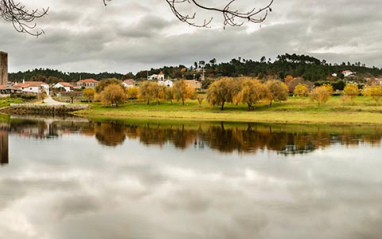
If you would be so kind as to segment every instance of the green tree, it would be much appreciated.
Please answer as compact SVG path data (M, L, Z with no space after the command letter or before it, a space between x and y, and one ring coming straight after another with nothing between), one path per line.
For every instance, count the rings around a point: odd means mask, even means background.
M111 84L105 87L101 94L101 104L106 105L115 105L117 108L119 104L123 103L126 99L126 94L124 89L118 84Z

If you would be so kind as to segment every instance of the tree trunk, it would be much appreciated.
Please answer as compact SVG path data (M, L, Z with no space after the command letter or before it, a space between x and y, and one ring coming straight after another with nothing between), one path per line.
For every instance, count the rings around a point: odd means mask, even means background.
M225 102L222 102L221 109L222 110L224 110L224 106Z

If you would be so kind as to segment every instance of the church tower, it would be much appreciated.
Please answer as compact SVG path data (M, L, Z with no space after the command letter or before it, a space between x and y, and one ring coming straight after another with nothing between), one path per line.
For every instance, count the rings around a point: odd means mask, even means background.
M8 54L5 52L0 51L0 85L6 85L8 81Z

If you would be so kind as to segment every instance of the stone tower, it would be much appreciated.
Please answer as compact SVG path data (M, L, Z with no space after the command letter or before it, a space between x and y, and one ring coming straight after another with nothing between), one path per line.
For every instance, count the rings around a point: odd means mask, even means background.
M0 51L0 85L6 85L8 81L8 54L4 52Z

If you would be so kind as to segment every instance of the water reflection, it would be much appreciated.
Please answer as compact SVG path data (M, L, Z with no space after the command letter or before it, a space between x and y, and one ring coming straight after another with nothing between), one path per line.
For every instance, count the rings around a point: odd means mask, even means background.
M0 168L0 238L25 239L80 239L106 238L135 239L208 239L212 238L237 239L259 238L263 239L380 238L382 218L382 186L381 136L379 127L356 127L300 126L216 123L169 124L132 122L95 122L78 119L28 119L13 119L0 129L8 136L10 165ZM286 160L294 153L293 160Z
M4 130L0 130L0 165L7 165L9 162L9 149L8 136L8 132Z
M145 145L157 145L161 147L166 144L170 144L179 149L184 150L190 147L201 149L207 147L223 153L254 153L260 150L276 151L279 155L289 155L308 154L318 149L322 149L334 144L339 144L349 146L356 146L362 144L367 144L373 146L380 146L382 135L381 127L360 127L354 128L347 126L338 127L318 126L263 125L259 124L200 123L190 124L131 123L114 122L94 122L83 119L59 120L31 120L19 119L11 121L9 128L9 133L24 137L31 137L37 139L53 139L68 134L78 134L90 137L95 137L101 145L115 147L123 144L126 139L136 140ZM6 147L6 131L2 140ZM8 152L4 149L4 155Z

